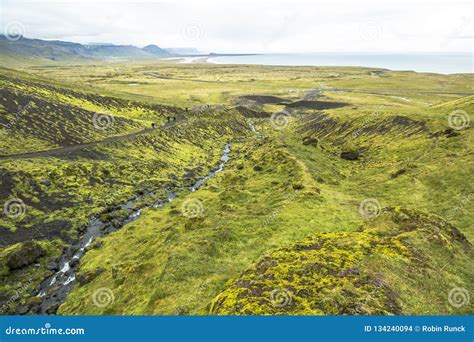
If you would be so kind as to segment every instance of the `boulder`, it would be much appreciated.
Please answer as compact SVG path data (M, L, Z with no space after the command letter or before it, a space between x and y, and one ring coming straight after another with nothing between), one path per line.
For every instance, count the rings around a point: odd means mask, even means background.
M41 245L36 242L32 241L28 241L23 243L16 248L8 254L6 258L8 266L10 270L14 270L22 268L35 262L42 256L46 255L46 252Z
M42 298L37 296L36 296L29 299L28 300L30 307L29 311L32 313L40 314L40 306L42 302Z
M17 315L24 315L29 311L29 307L26 305L18 305L15 309L16 316Z
M349 160L358 160L360 155L360 152L356 150L352 151L349 151L341 152L340 156L342 159Z
M69 266L72 268L76 267L79 263L79 258L75 257L73 257L69 262Z
M40 181L41 184L47 186L47 187L51 185L52 184L51 180L47 179L44 179Z
M98 269L94 270L91 270L79 272L76 276L76 278L80 285L82 285L86 284L90 282L101 273L105 270L102 269Z
M316 147L318 144L318 140L316 138L309 136L311 137L307 137L303 138L303 145L308 146L312 146Z
M398 170L390 175L390 178L394 179L395 178L399 177L399 176L404 174L406 173L406 169L401 169L399 170Z
M56 314L56 313L58 309L60 304L53 304L48 307L47 307L45 311L47 315L52 315Z
M300 183L293 183L292 186L293 189L296 190L300 190L304 189L304 185Z
M59 266L57 262L53 261L52 261L47 264L47 268L48 270L55 271L59 270Z

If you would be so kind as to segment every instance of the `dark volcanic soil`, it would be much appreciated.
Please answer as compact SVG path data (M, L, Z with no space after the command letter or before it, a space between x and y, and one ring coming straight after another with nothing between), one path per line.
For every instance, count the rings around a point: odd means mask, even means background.
M27 228L23 227L18 227L14 232L7 228L0 226L0 248L4 248L16 243L32 240L39 240L43 239L52 240L56 238L65 239L68 231L72 225L71 222L63 220L56 220L51 222L39 223Z
M300 100L302 101L298 101L287 104L287 107L292 108L299 108L314 109L321 110L337 108L338 108L350 105L349 104L341 102L332 102L320 101L316 101Z
M245 117L250 118L268 118L272 115L271 114L263 111L259 111L253 110L244 106L238 106L234 108Z
M250 100L261 104L285 104L289 102L288 100L279 97L267 95L244 95L246 96L242 96L238 99Z

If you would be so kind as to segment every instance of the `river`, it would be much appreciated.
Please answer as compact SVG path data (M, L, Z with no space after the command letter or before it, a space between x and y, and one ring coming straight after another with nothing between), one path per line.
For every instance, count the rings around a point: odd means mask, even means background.
M134 204L141 200L145 196L154 194L154 191L146 194L136 197L118 206L115 210L120 210L125 209L129 212L128 216L119 227L114 227L109 223L103 222L97 217L92 217L86 226L85 232L76 244L66 250L60 257L58 270L41 283L38 295L42 300L40 307L40 314L55 314L59 305L63 303L77 282L76 275L80 260L86 253L87 249L95 239L109 234L114 231L120 229L127 224L134 221L140 217L142 208L134 208ZM230 157L230 144L225 144L219 164L205 176L195 182L192 186L185 188L166 189L167 198L151 204L147 207L159 208L173 201L178 195L178 191L185 189L194 192L199 188L208 180L223 170Z

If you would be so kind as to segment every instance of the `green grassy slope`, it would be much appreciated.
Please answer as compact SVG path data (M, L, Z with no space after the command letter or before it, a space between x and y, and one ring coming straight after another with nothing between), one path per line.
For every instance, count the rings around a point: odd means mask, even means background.
M343 315L464 314L472 313L472 307L455 308L446 298L452 289L458 287L472 289L472 281L474 274L470 266L472 259L472 246L457 229L438 217L398 208L387 208L380 216L364 225L357 232L317 233L293 245L278 249L258 261L236 279L228 282L226 289L215 298L210 306L211 314L240 315Z
M139 103L127 100L71 90L48 85L44 81L39 82L19 77L13 77L7 72L0 76L0 124L2 124L2 146L0 146L0 154L4 155L50 149L54 147L72 145L102 140L107 137L129 133L150 127L152 121L158 125L166 121L166 117L172 115L176 116L179 112L177 108Z

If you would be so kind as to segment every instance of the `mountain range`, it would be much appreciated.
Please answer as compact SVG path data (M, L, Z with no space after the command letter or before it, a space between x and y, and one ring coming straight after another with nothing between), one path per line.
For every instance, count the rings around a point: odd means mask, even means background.
M63 60L112 59L126 59L131 58L136 59L138 58L143 59L161 57L169 57L177 55L156 45L149 45L141 48L131 45L93 44L82 44L63 41L49 41L37 39L31 39L23 37L14 41L7 39L5 35L0 35L0 55L3 59L5 56L16 58L36 58L57 61Z

